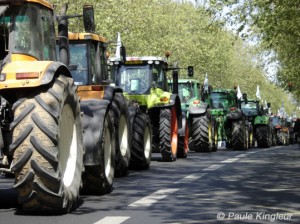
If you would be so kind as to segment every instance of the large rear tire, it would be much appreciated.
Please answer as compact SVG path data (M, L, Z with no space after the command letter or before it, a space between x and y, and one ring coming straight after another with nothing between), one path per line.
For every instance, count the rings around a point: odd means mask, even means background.
M129 166L130 156L131 151L130 140L131 138L129 129L130 125L128 110L126 100L122 94L123 93L116 93L113 100L111 108L111 114L113 118L115 130L115 144L116 150L115 148L116 153L115 160L115 177L122 177L127 175Z
M98 139L92 139L96 142L95 147L96 145L95 151L100 154L100 163L96 165L86 165L85 170L83 174L83 188L82 192L86 194L106 194L111 192L113 188L114 173L115 161L115 132L112 119L109 113L104 113L104 118L102 123L99 121L98 127L101 127L97 131L101 132L95 135L100 136Z
M140 170L144 170L149 168L151 162L152 150L152 134L150 120L148 115L144 113L140 112L137 112L135 116L133 124L132 137L132 149L130 161L130 167L131 169Z
M175 161L177 157L178 137L178 121L176 113L176 109L177 108L173 107L171 109L167 108L164 108L160 110L159 124L159 136L160 150L162 157L163 161Z
M23 95L13 106L14 120L10 126L12 133L12 143L9 150L14 157L12 164L12 170L15 174L15 187L18 193L18 201L24 210L31 211L45 211L53 213L64 213L69 212L76 208L79 197L79 192L81 184L81 176L83 168L83 148L79 101L75 93L76 89L72 79L66 77L62 75L54 79L51 84L39 88L27 96Z

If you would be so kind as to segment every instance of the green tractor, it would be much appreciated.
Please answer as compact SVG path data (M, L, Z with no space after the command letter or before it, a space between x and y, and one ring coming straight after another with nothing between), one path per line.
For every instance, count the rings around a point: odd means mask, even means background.
M231 148L234 150L245 150L249 148L249 125L245 115L241 108L241 102L238 98L236 89L216 89L211 92L211 97L212 107L210 110L210 114L216 119L218 130L218 147L224 147Z
M181 107L183 114L183 122L187 122L188 133L189 139L189 149L198 152L206 152L217 151L217 131L216 122L210 114L210 106L209 93L211 90L210 86L201 85L199 81L191 78L185 79L178 79L178 93L181 100ZM183 132L179 132L179 144L183 144L183 140L186 136ZM189 71L188 75L193 77L193 73ZM191 70L190 66L188 69Z
M286 118L279 115L278 115L271 117L272 120L272 124L275 135L275 141L277 145L288 145L289 143L289 128L287 127L287 123Z
M167 78L167 72L171 70L168 63L167 58L163 57L148 56L138 57L126 57L126 60L120 60L120 57L117 56L113 58L109 58L109 63L111 67L111 78L113 82L124 90L124 95L129 101L131 105L136 107L144 117L144 119L150 119L152 136L152 148L153 152L160 152L164 161L175 161L177 157L184 157L187 152L178 152L178 131L182 126L181 118L182 114L180 104L180 97L175 93L170 93ZM178 70L172 68L175 79L175 83L177 83L178 77ZM136 126L137 130L139 128L137 124Z
M256 141L257 143L257 147L260 148L267 148L271 146L272 146L272 141L273 137L272 126L270 118L267 113L267 112L266 108L265 110L262 105L260 107L259 102L259 100L256 100L253 99L249 100L242 100L241 105L241 107L247 119L251 124L251 129L253 126L253 132L249 130L250 142L250 146L254 146L254 142ZM268 107L270 107L270 104L268 104Z

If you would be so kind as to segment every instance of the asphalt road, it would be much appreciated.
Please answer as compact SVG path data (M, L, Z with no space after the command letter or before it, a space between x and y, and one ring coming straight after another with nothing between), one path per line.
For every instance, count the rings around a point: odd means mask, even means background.
M169 223L280 223L300 223L300 148L297 144L290 146L279 146L266 149L259 149L255 148L245 151L220 150L215 153L200 153L190 152L187 159L179 159L175 162L162 162L159 154L154 153L150 169L145 171L131 171L127 177L115 179L113 192L107 195L99 196L81 195L81 203L77 209L71 213L64 215L51 215L27 214L18 209L15 192L12 188L13 179L0 177L0 224L52 224L56 223L71 224L146 224Z

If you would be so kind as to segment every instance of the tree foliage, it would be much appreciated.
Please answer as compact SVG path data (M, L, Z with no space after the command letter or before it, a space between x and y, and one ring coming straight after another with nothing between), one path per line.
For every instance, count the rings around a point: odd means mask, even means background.
M246 43L224 27L222 22L215 20L212 13L201 5L195 5L187 1L157 0L108 0L104 1L94 0L93 5L95 10L96 32L108 39L110 51L114 52L114 45L116 42L117 32L121 33L122 41L126 48L127 55L136 56L154 55L159 56L164 56L164 52L168 51L172 52L170 59L171 64L178 61L180 67L185 68L190 65L194 65L195 79L204 80L205 74L208 74L209 82L216 88L220 87L231 88L235 85L239 85L242 91L248 93L249 97L255 97L256 86L259 85L263 99L271 102L274 112L281 106L281 99L286 100L285 109L289 112L294 110L295 106L291 104L286 92L272 84L266 77L263 72L261 63L256 56L256 48ZM87 1L69 0L69 14L80 14L82 5L85 3L91 4ZM70 31L83 32L82 19L75 19L70 21ZM180 76L184 78L187 74L186 70L180 70ZM57 1L57 10L60 8L61 2Z
M254 36L260 41L263 50L268 50L276 53L272 55L274 61L278 62L278 70L277 75L278 83L281 87L286 88L289 82L294 83L294 88L290 90L299 98L300 96L300 62L299 64L300 56L300 1L290 0L253 0L249 1L241 0L229 0L225 1L213 0L209 0L211 8L214 13L221 12L224 7L228 7L226 17L229 22L234 23L238 26L237 31L244 34L248 34Z

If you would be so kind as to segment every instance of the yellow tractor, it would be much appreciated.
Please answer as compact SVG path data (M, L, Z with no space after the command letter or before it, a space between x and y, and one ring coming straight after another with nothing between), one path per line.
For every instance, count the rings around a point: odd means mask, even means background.
M94 33L94 30L88 30L93 32L81 33L68 33L70 56L70 63L73 68L71 72L76 85L78 85L78 94L80 98L81 109L84 113L83 122L83 128L85 131L83 143L86 153L85 157L86 171L83 176L84 183L87 182L85 192L105 193L111 189L112 183L112 179L106 178L104 174L114 169L116 177L126 176L128 170L130 158L130 134L129 130L130 124L129 114L126 101L123 95L121 88L107 84L108 75L106 54L107 40L103 37ZM106 112L108 117L112 117L112 122L115 129L114 143L115 147L115 157L110 157L106 156L104 163L110 162L112 165L106 165L102 179L100 174L95 180L103 182L107 190L103 189L94 189L90 182L90 177L94 176L95 172L87 173L98 162L94 161L94 149L100 143L94 140L99 139L98 132L94 131L102 127L99 124L104 116ZM108 154L104 149L104 153Z
M83 189L88 186L96 188L95 192L104 193L111 191L114 172L114 142L115 132L108 106L111 101L107 100L106 90L101 97L101 86L83 86L79 88L79 95L83 98L80 104L76 86L71 73L74 68L69 64L68 35L68 19L72 17L66 15L67 5L63 5L60 14L56 17L58 21L59 55L60 61L57 56L56 37L54 22L54 11L52 5L46 0L0 0L0 71L0 118L1 122L0 145L0 172L13 173L15 177L15 187L18 193L18 200L24 210L31 211L45 211L55 213L66 213L76 208L82 183L82 174L85 169L84 176ZM84 22L87 27L91 25L91 7L84 7L83 14ZM92 96L94 92L100 93L99 98ZM87 94L83 93L88 89L97 91L91 91ZM88 138L89 144L85 143ZM87 102L91 98L95 99Z
M107 41L105 38L97 34L92 28L85 33L69 33L70 64L74 68L71 72L75 82L78 86L78 94L81 100L80 104L85 106L81 108L83 112L87 106L91 105L90 101L99 100L99 103L107 103L111 117L112 115L115 131L115 177L125 176L129 168L140 169L146 169L150 166L151 158L151 123L145 117L141 117L137 107L129 104L129 101L124 97L122 88L115 85L108 80L108 69L106 53ZM92 121L91 124L84 125L84 129L90 130L88 135L84 135L84 146L87 151L89 147L94 130L93 126L98 124ZM126 54L124 48L122 48L122 55ZM84 115L83 124L86 120ZM83 180L85 184L85 174ZM88 188L88 192L92 191Z

